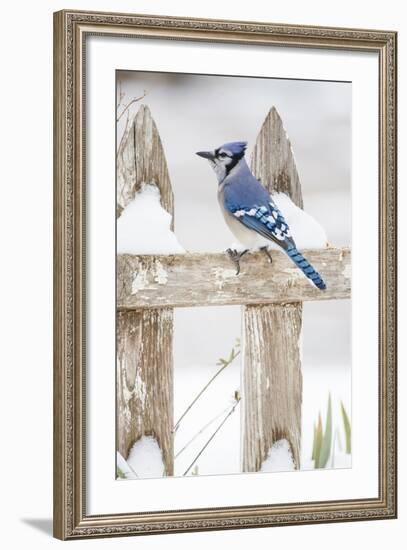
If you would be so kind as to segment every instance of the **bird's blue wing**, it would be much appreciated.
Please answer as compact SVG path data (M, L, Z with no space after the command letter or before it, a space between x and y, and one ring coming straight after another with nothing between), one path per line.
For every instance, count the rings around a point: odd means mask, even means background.
M264 237L276 243L286 250L295 244L292 238L289 227L285 219L270 195L261 183L250 173L242 177L235 177L233 182L225 186L223 192L223 200L224 208L243 225Z
M269 199L268 204L259 206L236 208L229 208L229 212L239 221L248 228L253 230L265 238L271 240L285 249L292 247L294 244L289 227L282 214L273 201Z

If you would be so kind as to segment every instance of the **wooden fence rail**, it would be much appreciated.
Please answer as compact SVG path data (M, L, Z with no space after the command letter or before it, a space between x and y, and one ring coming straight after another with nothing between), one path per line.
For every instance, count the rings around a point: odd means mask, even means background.
M351 253L349 248L328 248L324 250L308 250L303 252L306 257L318 271L322 272L327 285L327 290L322 292L314 287L283 252L271 251L273 262L271 266L264 253L259 252L247 254L241 260L241 273L237 277L235 269L226 253L193 253L178 255L139 256L119 255L118 260L117 306L119 310L168 306L175 307L187 307L213 305L267 304L272 303L341 299L350 298L351 276Z
M118 255L117 263L117 448L126 459L133 444L144 435L153 435L161 449L166 475L172 475L174 470L173 445L173 307L243 305L243 365L242 370L241 447L242 471L259 471L272 445L281 438L289 442L295 467L300 468L302 384L300 338L302 323L302 301L350 298L351 289L351 251L347 247L303 251L306 257L322 275L327 284L327 290L322 292L314 287L282 252L272 251L273 263L269 263L264 254L252 253L245 255L241 262L241 272L238 277L227 254L221 253L140 256L134 255ZM174 215L173 196L164 153L156 126L147 107L142 105L118 150L117 216L140 189L143 182L154 184L160 189L162 207ZM254 147L251 163L253 172L270 192L284 192L302 209L303 203L300 182L290 144L277 111L272 107L265 120Z

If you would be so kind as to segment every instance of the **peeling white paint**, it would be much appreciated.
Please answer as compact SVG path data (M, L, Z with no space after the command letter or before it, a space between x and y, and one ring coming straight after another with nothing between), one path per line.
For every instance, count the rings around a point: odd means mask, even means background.
M147 270L145 269L141 269L135 272L134 271L132 283L131 292L132 295L137 294L138 291L145 289L148 285L148 281Z
M120 417L124 419L124 423L127 429L131 428L131 423L134 422L129 405L130 400L134 397L139 400L142 408L144 408L147 396L147 389L146 384L142 378L139 369L136 369L133 389L130 389L127 383L126 376L126 366L120 365L119 370L120 374L119 383L119 394L122 395L122 404L120 407ZM141 428L141 415L138 419L139 428Z
M145 383L141 377L140 373L140 369L136 371L135 383L133 393L135 394L136 398L140 400L142 406L144 409L147 393L146 385Z
M211 271L213 275L215 278L215 284L219 290L223 290L222 289L225 283L226 282L232 279L232 280L236 278L236 272L234 269L214 268Z
M161 285L165 285L168 281L168 273L161 262L158 260L150 267L141 267L136 271L133 274L131 289L131 294L134 295L142 290L155 289L155 283Z
M155 265L154 281L155 280L159 285L164 285L167 283L168 279L168 274L166 270L164 268L162 264L158 259Z

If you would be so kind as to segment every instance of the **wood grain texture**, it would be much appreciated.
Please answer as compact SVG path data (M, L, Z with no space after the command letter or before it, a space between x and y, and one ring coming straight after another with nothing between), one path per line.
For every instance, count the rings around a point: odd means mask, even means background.
M173 475L173 439L171 431L173 424L173 384L172 361L173 309L158 309L119 312L117 319L117 367L118 371L117 388L117 408L118 450L126 459L132 446L141 436L150 435L156 439L162 453L165 470L164 475Z
M173 371L172 354L173 314L172 309L165 307L153 310L120 311L117 315L117 448L126 460L133 444L144 435L151 435L155 437L161 450L165 467L165 475L173 475ZM143 183L155 184L159 188L161 205L173 216L174 212L173 195L164 152L157 128L148 107L141 105L130 128L129 132L122 141L118 151L117 166L117 202L119 214L141 189ZM121 287L120 277L117 278L117 289ZM117 272L120 273L120 259Z
M300 468L302 381L300 354L300 339L302 308L301 301L288 305L284 304L244 307L244 345L245 349L243 371L243 405L241 409L242 439L242 471L258 471L272 446L279 438L289 441L296 469ZM251 168L253 173L262 183L270 193L282 192L288 195L298 207L303 207L303 201L301 187L290 142L286 133L281 118L273 106L266 117L256 141L251 160ZM300 275L299 270L290 272L278 265L273 266L278 269L282 286L292 285ZM327 276L326 265L320 265L320 271ZM336 279L338 273L334 271L328 286ZM321 297L323 293L315 289L314 295ZM296 300L303 300L301 293L297 293ZM307 282L304 291L309 291L311 285ZM341 280L349 289L350 281ZM314 266L319 269L317 260ZM305 283L299 278L300 285ZM314 263L310 256L309 261Z
M121 212L140 190L143 183L155 184L160 191L162 207L173 215L174 211L174 200L165 156L159 133L149 108L145 105L141 105L127 133L121 141L117 156L117 216Z
M253 173L270 192L281 192L289 195L295 204L303 209L303 201L300 183L291 145L285 130L281 119L275 107L272 107L265 119L255 144L251 157L251 168Z
M306 257L324 277L327 283L327 289L322 291L313 286L287 256L284 252L272 251L273 263L269 263L265 254L259 252L247 254L241 259L241 272L239 276L235 276L235 268L226 253L213 254L199 253L180 255L144 256L120 255L118 261L117 305L119 309L131 309L155 307L185 307L215 305L265 304L272 303L349 298L351 289L351 251L347 248L329 248L322 250L303 251Z
M290 444L296 468L300 465L300 433L302 392L302 381L300 351L300 338L302 322L302 307L297 304L283 304L285 305L248 306L244 308L245 339L244 344L243 397L246 405L242 408L243 471L259 471L272 443L284 437Z

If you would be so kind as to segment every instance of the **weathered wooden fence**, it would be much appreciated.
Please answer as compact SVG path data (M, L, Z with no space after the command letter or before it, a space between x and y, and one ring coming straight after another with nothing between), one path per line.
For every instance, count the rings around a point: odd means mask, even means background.
M172 348L174 307L242 304L244 318L242 396L241 422L242 428L242 471L258 471L274 441L284 438L289 442L296 468L300 467L302 382L300 354L300 339L302 320L302 301L350 298L350 249L328 248L324 250L307 250L305 256L322 274L328 289L322 292L311 285L283 252L272 251L273 267L262 253L253 253L244 257L241 273L238 278L227 254L197 254L149 256L118 255L117 264L117 448L126 459L133 444L144 435L153 435L161 448L166 474L173 475L173 367ZM142 105L118 152L117 202L118 215L139 190L143 182L154 183L160 190L162 207L174 215L173 196L164 154L158 131L147 107ZM251 163L252 170L270 192L285 192L302 209L303 203L300 183L290 144L277 111L272 107L265 120L254 147Z
M137 304L131 308L119 308L116 325L117 335L117 449L126 459L133 444L144 435L153 435L161 449L166 475L173 475L174 450L172 429L173 423L173 308L165 303L161 308L151 309ZM118 152L117 165L117 195L118 215L136 195L144 182L155 184L160 191L161 205L173 216L173 195L162 145L156 126L147 107L141 106L129 131L122 141ZM119 257L116 285L119 292L122 284L121 262Z

